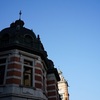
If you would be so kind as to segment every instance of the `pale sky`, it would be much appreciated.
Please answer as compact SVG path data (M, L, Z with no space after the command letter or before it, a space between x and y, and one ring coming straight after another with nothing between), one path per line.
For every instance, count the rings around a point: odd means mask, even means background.
M19 19L19 12L21 9L22 13L21 19L25 22L24 28L25 27L31 29L35 32L36 36L37 35L39 34L44 47L48 54L48 58L52 60L53 60L55 67L61 70L62 71L65 78L68 82L69 84L69 88L70 100L99 100L100 98L100 0L1 0L0 5L0 31L4 28L9 27L11 23L18 19Z

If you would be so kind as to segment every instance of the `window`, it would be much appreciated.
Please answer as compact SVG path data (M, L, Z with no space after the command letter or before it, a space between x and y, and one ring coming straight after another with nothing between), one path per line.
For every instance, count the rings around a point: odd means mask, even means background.
M4 84L4 80L5 70L6 59L4 58L2 59L0 59L0 85L3 85Z
M4 81L5 68L5 65L1 66L0 67L0 85L3 85Z
M45 88L46 86L45 81L45 77L43 75L43 90L45 93Z
M0 64L5 64L6 63L6 59L4 58L2 59L0 59Z
M32 61L24 60L24 64L32 66Z
M23 76L24 80L23 78L24 82L24 85L27 86L32 86L32 68L24 66L24 71Z
M33 74L33 70L32 72L33 68L32 69L33 62L25 59L24 62L23 75L23 84L24 86L28 86L31 87L33 83L32 84L33 78L32 80Z
M25 41L24 39L25 43L29 46L32 46L33 44L33 40L31 36L29 35L25 35Z

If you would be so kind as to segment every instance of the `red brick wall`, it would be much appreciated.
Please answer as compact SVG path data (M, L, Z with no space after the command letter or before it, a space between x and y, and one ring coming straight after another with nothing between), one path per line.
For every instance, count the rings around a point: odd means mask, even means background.
M42 82L42 80L41 76L39 76L35 75L35 80L41 82Z
M35 82L35 87L41 89L42 89L42 84L40 83Z
M41 75L42 75L42 71L39 69L35 69L35 73Z
M10 78L6 80L6 84L20 84L21 82L21 80L19 79L14 78Z
M42 77L42 73L43 75L42 71L42 67L41 63L36 62L35 67L35 87L41 89L43 88Z
M47 84L48 98L48 100L59 100L58 95L58 90L57 81L55 77L54 79L55 75L53 74L49 75L51 76L48 75Z
M7 74L7 76L16 76L21 77L21 72L13 70L12 71L8 71Z
M10 61L15 61L20 62L20 58L18 57L12 57L11 56Z
M20 58L18 57L11 57L7 67L7 76L6 74L7 79L6 80L6 84L19 84L17 85L21 84L21 66L19 62L20 62ZM15 63L16 62L18 63ZM16 69L16 70L15 71L15 69Z
M10 64L8 64L7 68L10 69L14 68L19 69L21 69L21 65L14 63Z

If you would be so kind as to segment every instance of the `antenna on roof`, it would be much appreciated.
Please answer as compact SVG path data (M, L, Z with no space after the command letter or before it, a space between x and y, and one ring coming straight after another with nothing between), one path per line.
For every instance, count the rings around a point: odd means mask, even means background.
M19 16L20 21L21 19L21 15L22 13L20 9Z

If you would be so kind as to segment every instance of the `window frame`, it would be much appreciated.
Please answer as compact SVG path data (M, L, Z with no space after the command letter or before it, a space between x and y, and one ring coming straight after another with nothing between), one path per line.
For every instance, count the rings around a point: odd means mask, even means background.
M32 87L32 81L33 81L32 77L33 71L32 73L32 68L27 66L24 66L23 77L23 82L24 86L31 87ZM29 70L31 72L28 72L28 68ZM27 69L27 70L26 71L26 69ZM26 78L25 79L25 77L26 77ZM28 77L28 78L27 79L27 77Z
M24 34L24 40L25 44L27 44L29 46L33 46L33 39L31 35L26 34L25 36Z
M27 57L24 57L23 60L23 65L22 78L22 83L24 87L34 87L34 59L31 59ZM24 85L28 83L25 83L24 76L25 78L25 74L28 75L29 75L31 83L30 81L30 85ZM31 71L31 73L25 72L25 68L29 68Z

